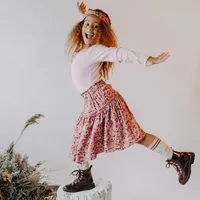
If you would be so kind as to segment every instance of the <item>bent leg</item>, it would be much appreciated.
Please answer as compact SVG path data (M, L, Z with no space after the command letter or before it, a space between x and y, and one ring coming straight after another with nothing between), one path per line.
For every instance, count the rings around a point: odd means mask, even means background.
M138 142L138 144L140 144L150 149L151 150L161 154L162 155L168 158L169 159L171 159L173 155L173 149L166 144L159 138L154 135L147 133L145 137L145 138Z
M166 144L160 139L154 135L150 134L147 133L145 137L140 141L137 143L144 146L151 150L156 152L166 157L167 157L167 167L169 167L171 165L175 168L178 174L179 178L179 183L183 185L189 180L191 173L191 165L194 163L195 155L193 152L179 152L175 151L170 147Z

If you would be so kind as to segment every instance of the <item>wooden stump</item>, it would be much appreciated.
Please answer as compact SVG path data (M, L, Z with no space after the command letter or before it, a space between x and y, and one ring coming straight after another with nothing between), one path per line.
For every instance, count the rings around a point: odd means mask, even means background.
M65 185L60 186L57 191L57 199L55 200L111 200L112 186L111 182L102 179L98 179L94 181L96 187L91 190L88 190L75 193L70 193L63 191L63 186Z

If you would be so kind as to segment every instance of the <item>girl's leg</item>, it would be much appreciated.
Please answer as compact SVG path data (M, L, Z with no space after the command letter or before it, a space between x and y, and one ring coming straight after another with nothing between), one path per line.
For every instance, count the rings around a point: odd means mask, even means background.
M139 144L140 144L150 149L151 150L156 152L166 157L168 158L166 159L172 159L173 155L173 149L166 144L160 139L154 135L150 134L147 133L145 138L140 141Z
M73 181L73 182L69 184L64 186L63 189L64 191L73 193L78 192L85 190L89 190L94 188L95 186L95 184L94 184L91 172L92 164L90 167L89 165L89 161L83 161L83 162L79 164L79 170L74 170L71 174L79 177Z
M84 161L79 165L79 169L83 170L87 170L90 166L89 165L89 161Z
M195 154L192 152L179 152L175 151L170 147L166 144L160 139L154 135L150 134L147 133L145 137L140 141L138 143L150 149L151 150L156 152L166 157L167 159L167 167L169 167L171 165L175 168L178 173L179 177L179 183L183 185L189 180L191 172L191 166L194 162Z

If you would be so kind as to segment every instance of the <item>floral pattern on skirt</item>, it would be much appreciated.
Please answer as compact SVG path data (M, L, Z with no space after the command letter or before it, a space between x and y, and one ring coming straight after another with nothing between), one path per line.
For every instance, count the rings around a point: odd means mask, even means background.
M111 85L106 83L102 79L92 86L86 91L81 95L84 100L84 105L83 110L77 120L74 128L72 145L71 148L70 156L74 162L79 163L79 164L86 160L87 161L94 160L97 156L97 154L104 152L113 152L119 150L123 150L127 148L136 143L145 137L146 133L142 129L137 122L133 114L130 110L122 96L118 92L113 89Z

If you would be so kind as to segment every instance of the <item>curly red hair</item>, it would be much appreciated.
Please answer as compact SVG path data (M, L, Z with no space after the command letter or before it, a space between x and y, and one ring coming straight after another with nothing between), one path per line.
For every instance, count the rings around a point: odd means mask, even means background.
M82 36L82 29L84 22L85 19L76 24L72 29L67 38L66 48L67 52L73 56L74 56L75 53L80 51L81 50L84 43ZM96 11L101 12L107 16L110 22L110 24L104 23L106 22L101 21L100 28L101 26L101 35L100 44L101 44L107 47L118 47L116 36L114 31L112 27L111 26L111 21L107 13L99 9L95 9L94 11ZM101 64L100 62L100 67L99 71L101 76L102 77L107 80L110 69L113 67L113 63L111 62L102 62Z

